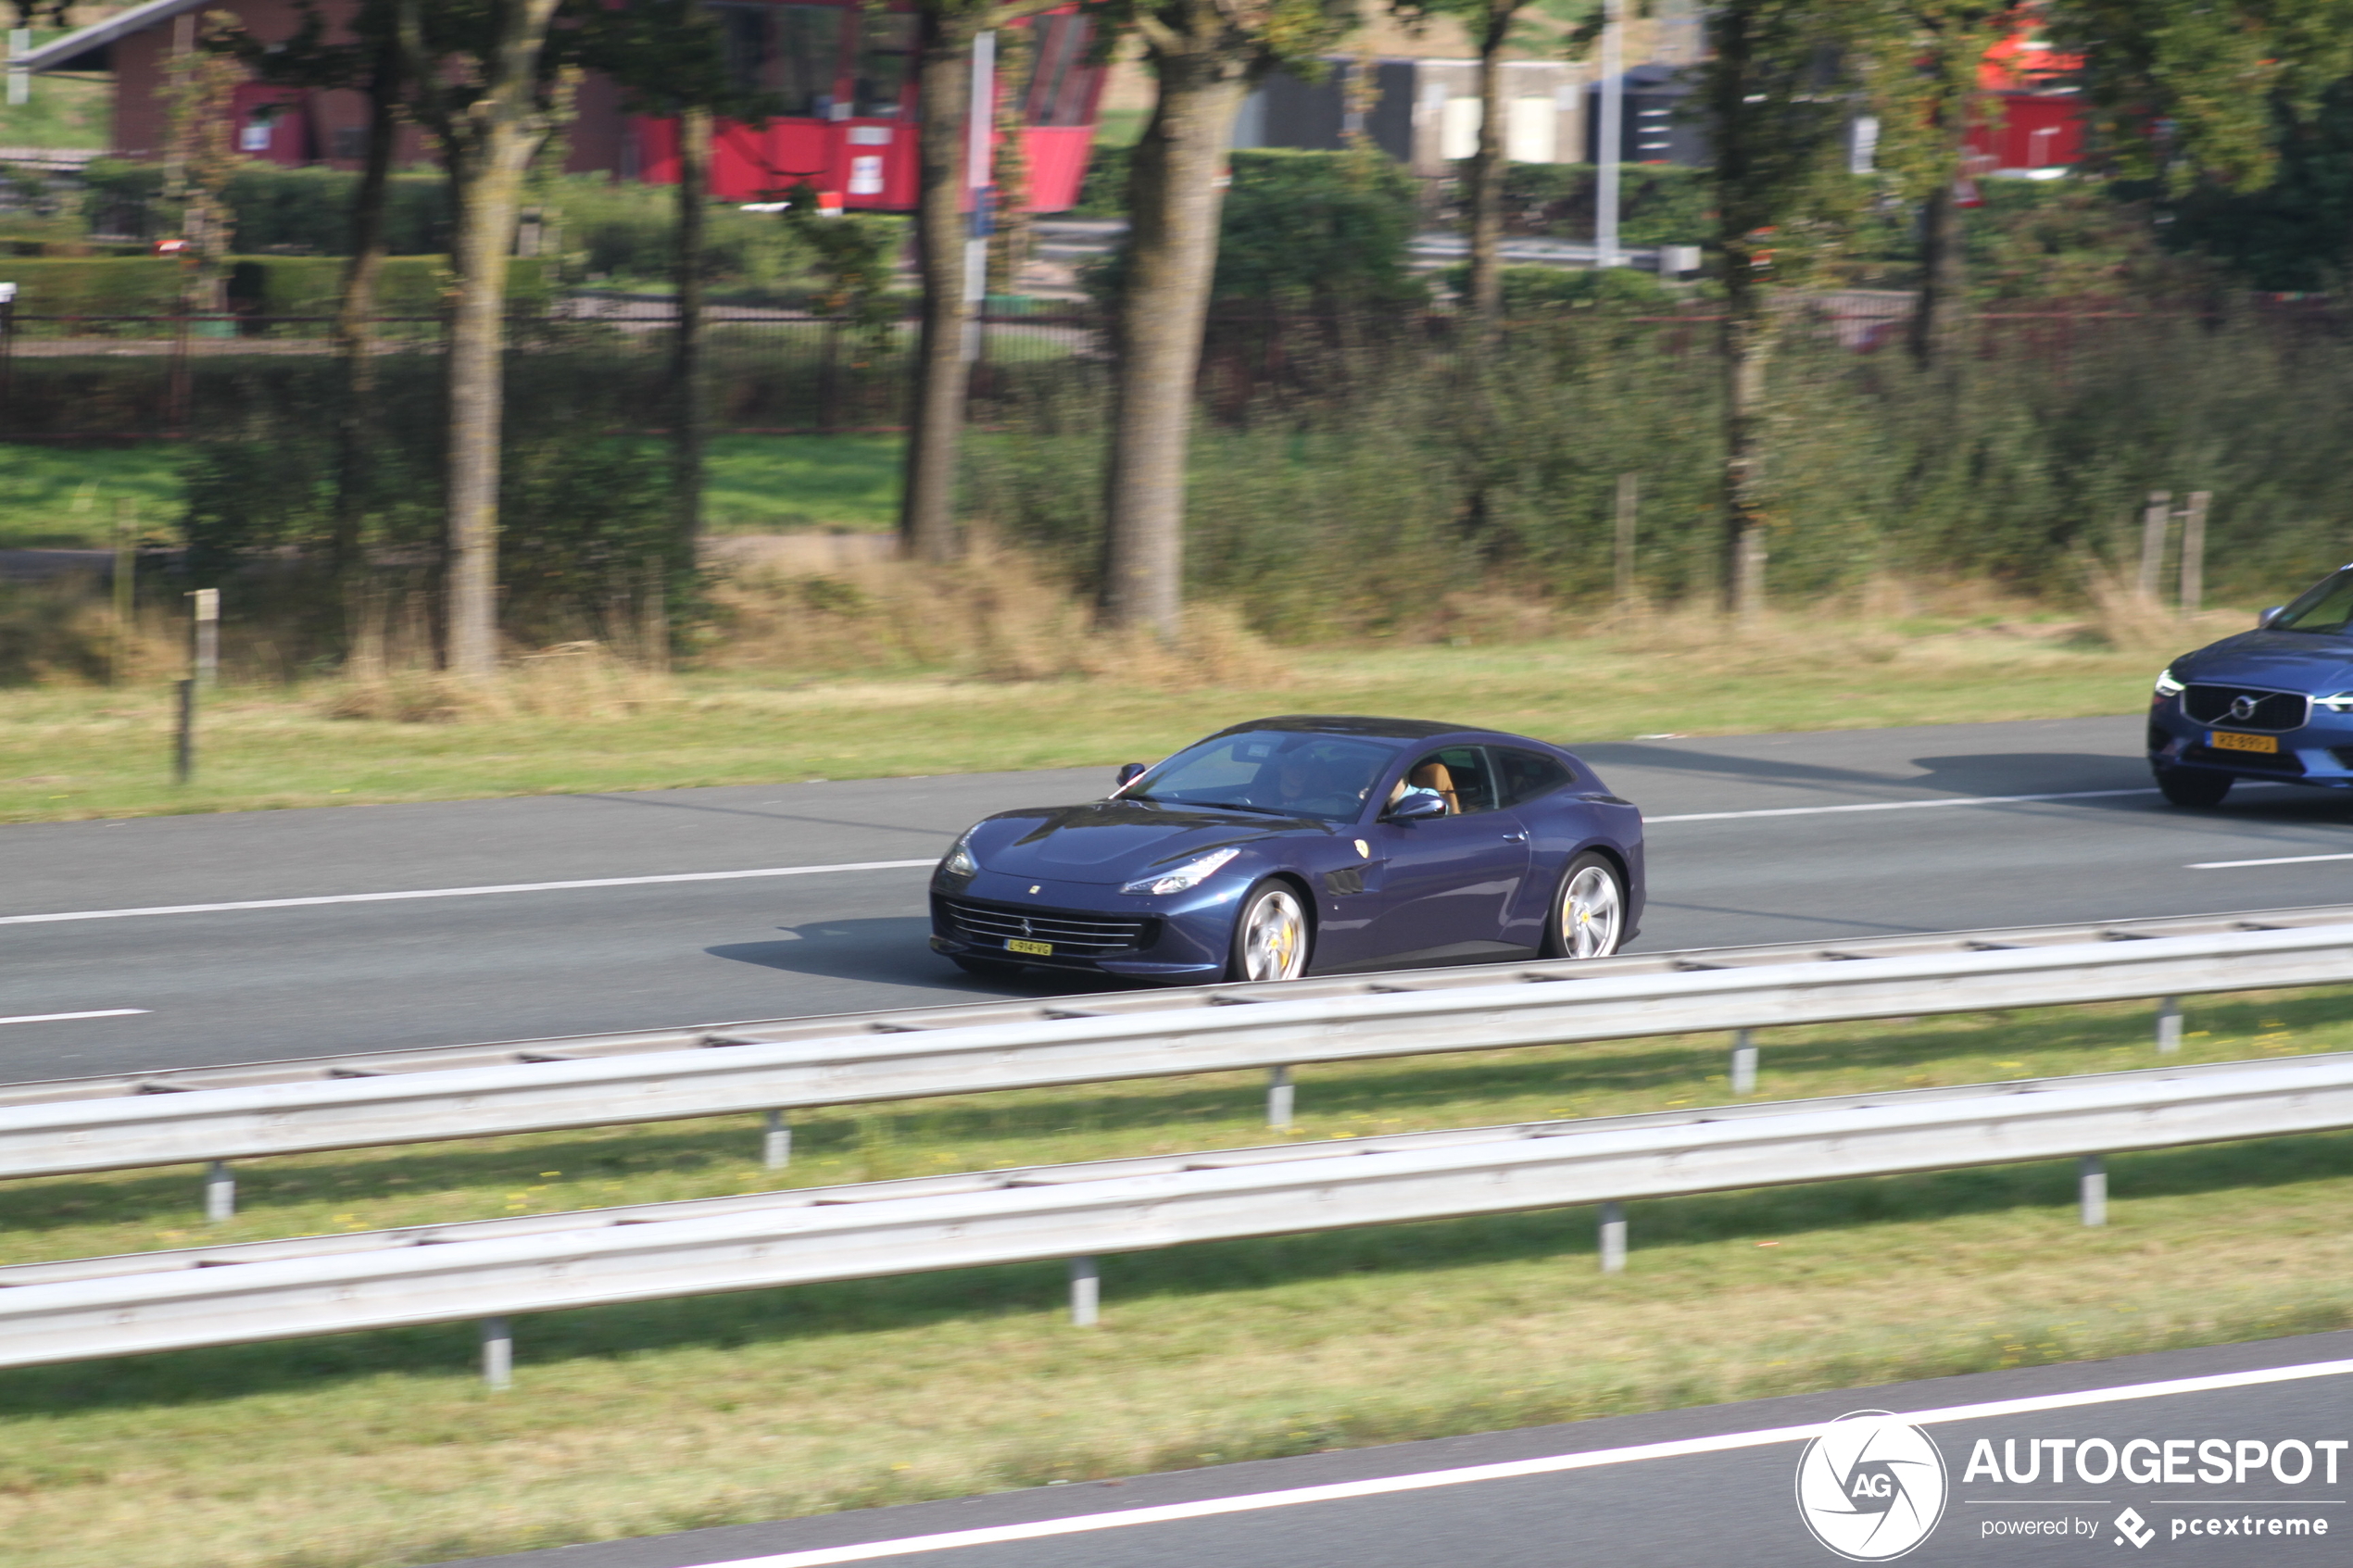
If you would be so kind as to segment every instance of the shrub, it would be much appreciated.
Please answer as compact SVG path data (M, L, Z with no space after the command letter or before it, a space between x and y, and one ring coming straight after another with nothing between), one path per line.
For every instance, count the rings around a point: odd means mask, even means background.
M1231 154L1232 181L1224 204L1213 298L1315 306L1318 309L1423 302L1427 291L1406 268L1407 247L1417 222L1412 181L1398 165L1377 154L1251 148ZM1114 295L1125 267L1125 247L1090 270L1087 286L1103 299Z
M1714 238L1708 169L1664 165L1629 164L1620 166L1620 241L1631 246L1704 244ZM1516 232L1590 240L1594 231L1598 169L1592 164L1511 164L1505 175L1504 199L1507 226Z
M1652 273L1625 267L1572 270L1541 266L1506 266L1500 270L1504 315L1516 320L1581 310L1657 311L1678 306L1681 296ZM1467 291L1469 266L1465 262L1446 269L1441 275L1446 284L1459 298Z

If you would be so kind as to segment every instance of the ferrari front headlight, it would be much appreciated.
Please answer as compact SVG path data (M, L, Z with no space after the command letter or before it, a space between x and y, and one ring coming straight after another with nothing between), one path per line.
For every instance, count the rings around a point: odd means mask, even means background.
M1230 847L1202 854L1168 871L1135 880L1123 885L1120 892L1132 895L1165 895L1187 891L1198 885L1238 855L1239 849Z
M2170 667L2158 672L2154 684L2154 694L2158 698L2178 696L2184 689L2184 684L2175 679Z
M960 838L941 863L938 873L948 878L968 881L977 874L979 868L965 838Z

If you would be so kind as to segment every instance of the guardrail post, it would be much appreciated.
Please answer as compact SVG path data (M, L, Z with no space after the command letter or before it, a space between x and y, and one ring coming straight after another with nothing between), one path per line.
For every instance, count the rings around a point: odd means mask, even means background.
M1598 1230L1600 1268L1604 1273L1621 1273L1625 1268L1627 1230L1623 1204L1614 1200L1605 1202L1601 1206Z
M766 1123L762 1141L763 1160L766 1169L782 1170L789 1165L792 1139L792 1132L785 1111L772 1108L766 1113Z
M1274 1128L1290 1128L1293 1120L1294 1088L1288 1066L1278 1066L1269 1069L1267 1098L1267 1124Z
M2079 1190L2082 1223L2086 1227L2105 1226L2107 1215L2107 1177L2102 1156L2082 1156L2079 1163Z
M1071 1321L1074 1326L1088 1327L1097 1325L1099 1318L1100 1285L1098 1261L1094 1257L1085 1256L1069 1259L1070 1298Z
M207 1221L213 1223L223 1223L233 1217L235 1210L235 1179L228 1160L215 1160L208 1163L204 1181L204 1205Z
M2156 1033L2158 1052L2164 1054L2175 1053L2180 1049L2183 1035L2183 1019L2179 997L2161 997L2157 1015Z
M504 1317L486 1317L478 1321L481 1348L482 1374L486 1386L495 1391L508 1389L511 1384L512 1363L512 1340L509 1320Z
M1750 1030L1742 1029L1734 1031L1730 1067L1730 1091L1735 1096L1749 1096L1755 1091L1757 1051Z

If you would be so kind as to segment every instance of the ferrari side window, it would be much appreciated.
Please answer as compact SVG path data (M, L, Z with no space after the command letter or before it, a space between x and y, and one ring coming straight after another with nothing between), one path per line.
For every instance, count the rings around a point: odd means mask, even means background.
M1493 782L1482 747L1448 747L1423 757L1406 774L1406 787L1434 791L1446 801L1450 814L1468 814L1493 809L1496 804Z
M1552 758L1519 749L1491 748L1490 755L1497 761L1504 805L1516 805L1549 793L1571 782L1570 771Z

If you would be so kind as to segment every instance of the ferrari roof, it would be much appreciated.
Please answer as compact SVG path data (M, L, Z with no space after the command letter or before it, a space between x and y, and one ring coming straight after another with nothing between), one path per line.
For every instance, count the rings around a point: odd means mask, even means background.
M1255 731L1286 731L1345 734L1400 739L1423 739L1474 731L1477 727L1405 719L1340 715L1288 715L1241 722L1218 732L1222 734Z

